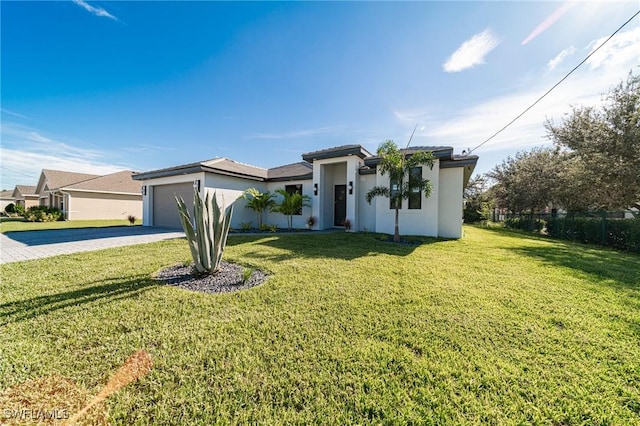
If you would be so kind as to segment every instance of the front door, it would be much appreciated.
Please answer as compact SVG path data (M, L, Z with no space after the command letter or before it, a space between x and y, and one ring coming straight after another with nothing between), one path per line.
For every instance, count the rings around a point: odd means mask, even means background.
M334 226L343 226L344 222L346 218L346 185L335 185L334 192Z

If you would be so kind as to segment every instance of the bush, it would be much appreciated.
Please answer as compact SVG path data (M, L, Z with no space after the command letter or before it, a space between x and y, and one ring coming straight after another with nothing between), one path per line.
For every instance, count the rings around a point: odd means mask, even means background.
M568 217L564 218L557 218L549 220L547 224L547 232L549 236L584 243L605 245L616 249L640 253L640 218L630 219L611 219L597 218Z
M4 211L8 214L15 213L15 205L14 203L10 203L5 207Z
M509 228L524 230L529 231L533 231L540 232L546 226L546 221L542 219L536 219L531 216L520 216L516 217L513 217L505 220L505 226Z
M31 206L24 214L24 216L27 221L34 222L52 222L64 219L61 211L54 207L50 208L45 206Z

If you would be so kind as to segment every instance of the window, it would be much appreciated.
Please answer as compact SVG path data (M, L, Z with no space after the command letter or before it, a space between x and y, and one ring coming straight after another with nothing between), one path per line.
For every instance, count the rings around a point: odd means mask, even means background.
M411 209L421 209L422 193L419 188L414 187L410 190L408 208ZM422 167L415 167L410 170L410 177L409 179L411 187L422 180Z
M402 199L400 198L396 200L395 198L399 195L401 188L401 181L400 183L394 180L390 180L390 209L395 209L397 203L397 208L400 209L402 208Z
M285 191L288 193L292 195L297 193L298 194L302 195L302 186L301 184L298 184L294 185L285 185ZM302 215L302 208L300 208L300 209L295 212L294 215Z

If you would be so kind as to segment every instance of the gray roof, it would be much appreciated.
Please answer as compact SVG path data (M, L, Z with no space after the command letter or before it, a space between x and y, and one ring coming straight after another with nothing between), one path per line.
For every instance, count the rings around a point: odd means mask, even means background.
M201 172L207 172L257 180L262 181L269 181L267 180L279 181L311 178L312 168L311 164L305 162L301 162L273 168L269 169L262 168L239 162L225 158L214 158L214 159L167 168L140 173L133 176L134 180L144 180L162 177L196 173Z
M66 186L60 189L71 191L112 192L110 193L125 193L140 194L142 183L132 179L134 172L127 170L102 176Z
M300 162L268 169L268 181L278 181L300 179L311 179L312 177L313 166L307 162Z
M14 191L8 190L4 191L1 191L0 194L0 199L14 199L13 193L15 190Z
M356 155L362 158L370 157L372 154L368 152L365 148L358 144L352 144L350 145L344 145L326 149L306 153L302 155L303 160L307 162L312 162L315 160L325 159L339 157L352 155Z

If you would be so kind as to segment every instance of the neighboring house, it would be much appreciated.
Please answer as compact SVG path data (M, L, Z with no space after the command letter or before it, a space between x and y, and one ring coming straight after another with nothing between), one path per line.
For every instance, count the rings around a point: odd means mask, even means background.
M10 204L15 204L16 199L12 196L14 191L9 190L7 191L1 191L0 194L0 212L4 212L6 207Z
M181 228L174 195L182 196L191 209L194 190L222 193L228 204L238 198L244 190L253 187L262 192L283 188L289 191L297 191L311 197L311 207L304 207L302 213L293 217L293 227L304 228L310 215L317 219L313 229L326 229L343 226L344 219L350 219L353 231L370 231L392 234L394 230L394 213L388 198L378 197L368 204L364 195L376 185L389 185L388 175L382 176L378 168L381 158L370 153L360 145L345 145L337 147L303 154L303 162L267 169L252 166L224 158L220 158L137 174L134 179L143 181L143 225ZM419 172L434 185L430 198L423 196L404 201L400 213L400 229L402 234L460 238L462 233L463 191L478 160L478 156L455 156L452 147L415 147L406 151L408 156L419 150L433 151L435 162L433 169L423 166ZM237 227L244 222L256 222L255 212L245 208L245 201L241 198L235 203L232 226ZM269 212L265 216L264 223L286 227L286 219L282 214Z
M16 204L23 206L26 210L30 207L39 205L39 197L36 191L36 186L16 185L16 186L12 194L16 201Z
M130 171L123 171L102 176L43 169L36 190L39 195L41 205L59 208L67 220L92 219L126 219L130 215L142 217L142 204L141 183L132 179L134 172Z

